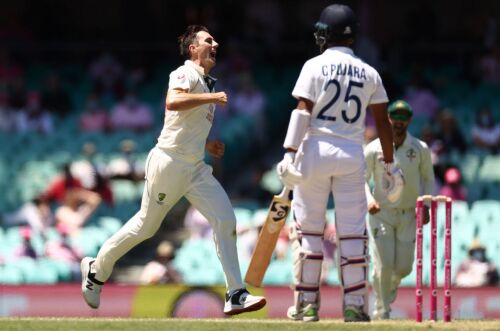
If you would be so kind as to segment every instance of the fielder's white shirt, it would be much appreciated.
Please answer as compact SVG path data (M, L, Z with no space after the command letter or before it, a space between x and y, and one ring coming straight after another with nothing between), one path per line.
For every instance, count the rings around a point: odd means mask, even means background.
M292 94L297 99L301 97L314 102L310 125L309 134L325 134L347 139L362 145L365 127L366 108L372 104L386 103L388 99L381 78L376 70L354 55L352 49L345 47L331 47L318 56L307 61L303 67Z
M416 204L416 200L419 195L424 195L432 194L434 187L434 174L430 151L426 143L414 137L407 131L407 136L402 145L395 149L395 163L399 165L403 172L405 182L402 194L400 200L394 204L388 202L386 195L378 185L380 176L382 176L384 170L383 153L379 138L367 144L364 152L367 165L366 180L369 181L372 176L375 178L375 184L373 196L367 192L367 199L369 204L374 198L382 207L389 208L414 208Z
M213 122L215 110L215 104L212 103L208 104L204 104L188 110L176 111L165 109L165 114L164 125L158 140L157 147L165 151L190 161L194 162L204 159L204 154L206 141ZM210 93L209 89L204 79L205 74L203 68L188 59L185 63L170 74L168 90L178 88L186 90L190 93Z

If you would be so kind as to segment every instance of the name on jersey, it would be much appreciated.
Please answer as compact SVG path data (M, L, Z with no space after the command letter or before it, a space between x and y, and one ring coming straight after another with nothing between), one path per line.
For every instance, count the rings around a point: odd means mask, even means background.
M322 68L322 74L325 76L332 76L336 75L339 76L348 76L360 79L367 80L365 70L364 68L360 68L351 64L337 63L339 64L323 65Z

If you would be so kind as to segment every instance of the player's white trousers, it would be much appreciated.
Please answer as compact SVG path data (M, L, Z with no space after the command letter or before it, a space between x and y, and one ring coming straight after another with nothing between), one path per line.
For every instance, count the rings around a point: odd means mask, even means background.
M111 274L115 262L137 244L151 237L155 234L169 210L184 196L201 214L205 216L213 228L215 246L224 271L228 290L238 289L244 287L240 273L236 245L236 218L228 196L220 184L212 174L212 167L201 161L193 163L171 155L157 148L153 148L146 162L146 180L140 210L116 233L106 241L100 250L96 258L97 280L106 281Z
M325 218L329 194L334 194L337 239L346 236L366 236L366 219L367 205L364 190L364 183L365 163L362 146L347 140L329 136L310 136L303 142L301 158L298 166L304 177L304 181L294 189L293 209L296 220L302 232L323 233L325 226ZM340 240L339 250L341 255L346 258L363 257L366 253L365 239L357 240ZM366 270L361 267L347 264L343 269L344 289L366 280Z
M371 254L374 262L373 277L373 287L375 295L375 301L374 318L382 317L384 313L390 313L390 305L395 300L398 287L402 278L410 274L413 266L415 245L414 241L416 236L415 227L415 212L414 208L401 209L386 209L382 208L379 212L373 215L369 215L368 221L371 247Z

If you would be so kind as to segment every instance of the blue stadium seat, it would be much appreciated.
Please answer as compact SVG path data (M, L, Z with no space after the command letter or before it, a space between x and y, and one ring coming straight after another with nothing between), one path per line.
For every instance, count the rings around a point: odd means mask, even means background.
M0 267L0 284L9 285L19 285L23 283L24 281L23 277L22 272L20 269L13 265L9 264L1 266Z
M103 216L105 217L100 217L98 221L99 226L105 231L108 236L110 236L117 232L122 226L122 222L118 219L114 217L108 216Z
M237 223L238 227L252 227L252 217L253 215L251 210L245 208L235 207L234 206L235 217L236 215Z

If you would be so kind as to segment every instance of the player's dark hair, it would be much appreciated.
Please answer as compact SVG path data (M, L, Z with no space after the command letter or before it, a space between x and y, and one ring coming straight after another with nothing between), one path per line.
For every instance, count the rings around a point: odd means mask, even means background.
M178 38L180 51L180 55L188 59L189 59L191 55L190 56L189 46L194 43L195 43L196 39L196 36L198 32L203 31L208 32L208 30L205 26L199 25L191 25L189 26L188 26L185 32Z

